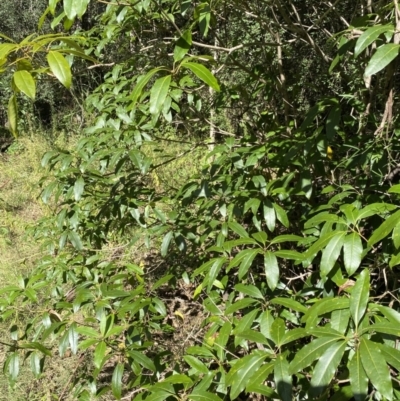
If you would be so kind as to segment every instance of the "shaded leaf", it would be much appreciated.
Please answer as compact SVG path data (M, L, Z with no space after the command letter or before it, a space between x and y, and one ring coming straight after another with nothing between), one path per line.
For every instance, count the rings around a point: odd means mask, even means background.
M312 377L310 384L310 393L314 396L319 395L330 383L334 376L336 370L341 360L347 345L347 341L343 341L331 345L324 353L319 359L314 369Z
M355 401L364 401L368 393L368 379L364 369L361 361L360 350L358 349L349 363L348 367L349 369L351 388L354 395Z
M385 397L392 400L393 392L391 379L388 367L384 358L380 350L379 345L363 337L361 337L359 350L363 367L369 379L375 388Z
M285 355L279 354L276 359L275 363L274 372L274 379L277 391L280 396L282 401L292 401L292 377L289 371L289 364L287 361Z

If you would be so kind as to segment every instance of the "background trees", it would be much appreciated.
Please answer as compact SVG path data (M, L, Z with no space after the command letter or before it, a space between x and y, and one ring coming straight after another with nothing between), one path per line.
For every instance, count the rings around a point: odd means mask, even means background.
M2 290L1 310L4 321L15 321L15 304L42 309L12 333L5 368L12 382L18 377L20 361L29 359L34 375L41 376L44 358L69 350L84 357L86 370L74 376L70 386L74 397L83 400L107 397L134 399L175 399L214 400L251 396L286 400L325 399L397 399L400 359L396 346L399 322L396 267L399 262L397 183L398 132L397 109L398 2L384 1L376 3L269 1L239 2L135 1L100 3L65 0L51 1L41 19L42 27L47 17L56 33L36 34L13 44L7 37L0 45L1 63L12 78L8 114L10 129L16 136L25 97L36 100L36 84L46 76L66 87L77 98L85 97L80 122L84 128L73 149L55 149L44 156L43 200L52 210L52 216L39 222L34 233L49 250L31 277Z

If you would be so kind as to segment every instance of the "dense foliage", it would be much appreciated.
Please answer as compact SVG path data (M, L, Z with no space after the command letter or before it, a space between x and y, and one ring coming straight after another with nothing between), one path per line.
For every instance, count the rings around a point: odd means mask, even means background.
M400 12L397 0L375 2L263 1L124 0L97 7L88 0L50 0L40 24L48 17L57 33L32 35L18 42L4 37L0 45L0 64L11 77L8 121L11 132L18 136L20 102L37 98L36 84L47 75L68 88L74 88L74 77L81 76L85 60L89 71L98 70L97 87L89 92L84 107L88 122L73 151L55 150L44 155L43 199L54 213L35 227L35 236L47 246L48 254L30 277L21 279L20 285L1 289L1 319L11 322L9 353L3 369L14 383L21 363L28 359L37 378L56 349L62 356L69 350L82 355L88 367L73 378L70 390L78 400L100 399L110 393L117 399L218 401L251 395L257 398L289 400L392 400L399 399L400 352L397 348L400 322L397 267L400 262L399 178L398 67ZM180 160L200 155L202 166L191 177L179 170ZM138 244L149 249L147 257L118 257L125 249L139 249ZM20 325L19 309L27 306L33 310L27 323ZM86 25L82 23L88 6L98 14ZM170 176L162 181L159 175L168 166Z

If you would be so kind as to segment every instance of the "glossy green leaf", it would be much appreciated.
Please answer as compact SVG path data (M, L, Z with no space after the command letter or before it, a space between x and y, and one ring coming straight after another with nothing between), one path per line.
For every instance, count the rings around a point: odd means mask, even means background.
M145 368L154 372L156 371L156 368L153 361L141 351L129 350L128 354L131 357L138 363Z
M362 364L360 350L358 349L353 356L351 360L348 365L350 378L351 388L354 395L355 401L365 401L366 397L368 393L368 379Z
M346 233L344 232L339 232L331 238L326 247L322 253L320 269L322 278L323 277L327 276L330 271L331 271L339 256L343 245Z
M240 281L247 273L253 262L253 261L260 251L259 249L246 249L240 252L243 254L242 261L239 270L238 275Z
M381 322L383 323L379 323L371 325L366 327L363 331L375 332L382 333L395 336L400 338L400 326L398 323L386 322Z
M333 343L323 354L319 359L314 369L312 377L310 384L310 393L314 396L318 395L329 385L335 374L335 372L342 358L347 345L346 341Z
M238 235L242 238L248 238L249 236L249 235L245 229L238 223L233 221L230 221L228 224L229 228ZM255 242L253 241L252 241L253 243Z
M84 191L85 182L82 176L76 180L76 181L74 185L74 196L76 201L79 201Z
M370 76L376 74L387 66L396 58L398 54L400 49L400 45L392 43L388 43L390 44L385 44L378 48L374 55L372 57L367 66L365 70L365 76Z
M350 312L356 326L358 325L364 315L368 304L369 298L369 293L370 277L368 269L364 269L357 279L356 283L353 288L350 298Z
M289 373L294 374L305 368L309 366L317 359L321 357L324 353L330 346L338 341L338 337L330 337L326 336L326 337L317 338L299 350L296 354L293 360L290 364Z
M284 335L285 335L285 323L283 319L279 318L275 319L271 326L271 330L270 332L271 338L278 347L280 347L282 343Z
M161 247L161 254L164 258L167 255L169 246L171 241L173 237L173 232L171 231L164 236Z
M8 118L9 128L14 137L17 138L18 136L18 109L17 105L16 96L12 95L9 100L8 105Z
M249 390L249 388L263 384L267 379L274 369L274 364L273 362L262 365L256 372L255 371L249 382L246 388L247 393Z
M268 344L268 342L265 336L259 332L249 329L239 332L236 336L236 337L245 339L252 342L259 344L264 344L264 345ZM271 327L271 331L272 333L272 329Z
M271 290L275 289L279 281L279 268L277 259L275 255L270 251L266 251L264 255L264 265L266 278L267 280L268 286Z
M37 352L33 352L30 357L30 364L31 370L35 377L36 378L38 378L42 372L42 365L40 356Z
M165 100L166 100L171 82L171 75L167 75L156 80L150 92L150 110L149 108L151 114L159 114L163 108Z
M308 308L297 301L291 298L287 298L275 297L269 302L272 304L281 305L298 312L305 313L308 311Z
M151 70L145 75L138 78L136 85L133 91L132 90L131 98L132 102L130 105L130 109L134 108L144 88L150 80L155 74L163 69L162 67L158 67Z
M371 246L378 242L390 234L390 233L398 223L400 218L400 210L399 210L393 214L388 218L376 229L374 231L371 237L369 239L367 244Z
M193 72L198 78L213 89L218 92L220 91L220 88L217 80L211 72L204 65L196 63L190 62L183 62L182 67L186 68Z
M120 362L115 366L115 367L113 372L111 386L112 392L114 396L117 400L121 400L122 390L122 381L124 369L124 364Z
M183 358L188 365L192 368L201 373L207 374L209 370L206 365L197 358L193 356L187 355L186 354Z
M395 30L392 24L388 24L386 25L375 25L369 28L365 31L363 33L358 39L355 46L354 52L354 56L356 57L371 44L381 35L386 32Z
M385 359L387 363L388 363L392 366L399 372L400 372L400 351L385 344L379 344L382 355Z
M234 287L236 291L237 291L250 296L251 297L260 299L264 299L264 297L261 292L257 287L253 285L237 284Z
M362 209L359 212L357 218L358 221L378 214L385 214L398 208L394 205L393 204L383 203L373 203L366 206Z
M360 344L359 350L363 367L369 379L375 388L385 397L391 400L393 396L393 391L391 379L388 367L379 347L379 344L373 342L362 336Z
M7 359L6 363L8 366L8 372L12 381L16 380L19 374L20 367L20 363L19 356L18 352L13 352Z
M392 234L392 238L394 246L398 249L400 248L400 224L397 224L394 228Z
M13 78L15 84L17 88L27 96L33 100L35 99L36 89L36 83L32 76L30 72L25 70L15 71Z
M287 344L298 339L308 336L308 334L306 330L302 328L294 328L296 329L291 329L286 332L283 337L280 344L281 345Z
M74 248L78 250L82 250L83 249L83 245L81 239L78 234L74 231L69 231L68 236L69 241L70 241Z
M192 44L192 34L190 30L186 30L178 40L176 43L174 50L174 61L176 62L182 60L182 58L186 55L190 48Z
M360 236L356 233L351 233L345 237L344 242L343 248L344 258L344 264L347 272L349 276L350 276L356 272L361 263L361 257L363 250L363 248Z
M95 367L98 369L100 369L101 368L103 359L104 359L107 347L105 342L103 341L102 341L97 344L97 345L94 352L94 358L93 362Z
M292 390L292 376L289 369L289 364L285 356L281 354L279 354L276 359L274 369L274 379L277 391L282 401L293 401Z
M273 206L275 210L277 219L282 223L284 227L288 228L290 224L289 221L286 211L279 205L275 203L273 203Z
M73 20L76 17L77 13L76 6L78 1L81 1L79 0L63 0L63 8L66 15L69 20Z
M58 80L63 85L68 89L70 88L72 82L72 78L70 66L68 62L60 52L56 51L49 51L47 58L48 63L51 71Z
M269 231L273 232L275 228L276 220L276 214L275 210L271 201L267 199L263 203L263 213L266 224L267 227Z
M242 359L240 366L234 366L234 372L232 375L228 375L226 379L226 383L231 386L230 393L231 399L236 399L239 394L243 391L257 369L263 364L267 354L262 354L260 355L250 355Z
M222 399L215 394L210 392L204 391L195 390L195 391L188 395L188 399L195 401L222 401Z
M332 311L331 315L330 324L331 328L342 334L344 334L346 331L348 327L350 317L350 313L349 309L338 309L340 310L336 310Z

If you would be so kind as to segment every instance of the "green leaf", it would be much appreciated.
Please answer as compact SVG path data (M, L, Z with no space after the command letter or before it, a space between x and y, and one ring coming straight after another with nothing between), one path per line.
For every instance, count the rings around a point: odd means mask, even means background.
M76 17L77 13L76 6L77 0L67 0L63 0L63 8L66 15L69 20L73 20Z
M68 339L71 350L74 355L76 355L78 348L78 340L79 338L78 333L76 330L76 323L72 323L68 331Z
M245 339L258 344L263 344L267 346L268 342L265 336L259 332L258 332L254 330L248 329L241 332L237 334L236 333L236 337Z
M8 358L6 363L8 366L8 371L10 375L11 380L14 381L16 380L19 374L19 365L20 367L19 360L19 356L18 352L13 352Z
M270 251L266 251L264 255L264 262L265 272L267 280L268 285L271 290L273 290L276 288L279 281L279 268L277 259L275 255Z
M250 392L249 388L256 386L262 385L267 379L269 375L273 372L274 367L274 363L273 362L262 365L256 372L255 371L251 379L246 387L246 392Z
M182 62L182 67L186 68L190 70L201 80L213 89L218 92L220 91L220 88L217 80L213 75L204 65L196 63L190 62L184 62L186 61Z
M131 357L138 363L145 368L154 372L156 371L156 368L153 361L142 352L144 351L139 352L139 351L130 350L128 353L130 357Z
M253 285L237 284L236 284L234 288L237 291L250 296L251 297L260 299L264 299L264 297L261 292L257 287Z
M398 44L390 43L381 46L377 50L369 62L366 68L364 75L369 76L373 75L377 73L383 69L388 65L397 57L400 47Z
M87 9L87 7L90 2L90 0L74 0L75 2L75 8L78 18L81 18L85 13Z
M378 37L384 33L389 31L393 31L394 29L393 25L390 24L386 25L376 25L367 29L358 39L355 46L354 53L355 58L366 48L375 41Z
M362 365L360 352L359 348L355 353L348 366L349 370L351 388L354 395L355 401L365 401L366 397L368 393L368 379L364 369Z
M373 216L377 214L385 214L398 208L396 206L392 204L384 203L373 203L368 205L359 211L357 218L357 221L360 221L362 219Z
M338 342L338 337L327 337L329 336L316 339L299 350L296 354L293 360L290 364L289 374L294 374L307 367L311 365L316 359L320 358L325 351L334 343Z
M182 60L182 58L186 55L190 48L192 44L192 34L190 30L186 30L178 40L176 43L174 50L174 61L176 62Z
M242 255L243 253L242 260L239 270L238 275L239 280L241 280L247 273L252 264L253 261L260 251L259 249L246 249L240 252Z
M398 337L400 337L400 327L398 323L384 322L380 323L379 323L368 326L363 330L363 332L368 331L368 332L373 331L386 334L392 335Z
M192 368L198 372L202 373L207 374L209 370L206 365L197 358L193 356L187 355L186 354L183 358L188 365Z
M47 58L48 63L51 71L58 80L63 85L68 89L70 88L72 81L72 77L69 63L67 61L60 52L56 51L49 51Z
M282 223L284 227L288 228L289 226L289 220L286 211L279 205L275 203L273 203L273 206L275 210L277 219Z
M314 369L312 377L310 384L310 392L312 396L316 396L320 394L330 383L334 376L336 370L341 360L347 345L346 341L338 342L330 346L319 359Z
M305 253L304 256L304 260L308 260L312 258L321 250L325 247L334 236L338 235L339 232L335 231L332 231L325 234L321 235L321 237L311 245Z
M271 327L271 331L270 332L271 338L275 344L279 347L281 346L285 332L285 323L283 319L279 318L278 318L272 323Z
M188 398L194 401L222 401L220 397L213 393L205 391L195 390L190 395L189 393Z
M229 221L228 224L229 228L242 238L249 238L249 234L246 231L239 223L233 221ZM253 243L255 242L253 241L252 241Z
M144 88L150 80L155 74L163 69L162 67L158 67L149 71L147 74L138 78L137 83L133 91L132 90L131 98L132 102L129 107L129 109L133 109L135 106Z
M308 334L306 330L302 328L294 328L296 329L292 329L286 332L282 339L281 344L282 345L286 344L301 338L308 336Z
M38 353L37 352L33 352L30 357L30 362L31 370L35 377L36 378L38 378L42 372L42 368L41 359Z
M342 334L346 332L349 322L350 317L350 313L349 309L340 309L338 310L332 311L331 315L330 324L331 328Z
M267 354L255 355L252 354L242 358L233 369L233 374L228 374L226 378L226 384L231 386L230 393L230 399L236 399L239 394L244 390L247 384L250 380L259 367L263 364Z
M13 79L15 84L17 88L27 96L33 100L35 99L36 89L36 84L30 72L25 70L20 70L22 71L16 71L14 74Z
M75 249L80 250L84 249L83 248L83 245L79 236L75 231L69 231L68 236L68 238Z
M400 372L400 351L385 344L380 344L379 347L380 345L381 352L387 363L388 363L392 366L399 372Z
M76 180L76 181L74 185L74 196L76 201L79 201L84 191L85 182L82 176Z
M237 311L237 310L244 309L256 302L258 302L254 299L249 298L245 298L238 301L226 308L225 312L225 316L227 316Z
M98 369L100 369L102 366L102 362L105 356L106 349L107 347L105 342L103 341L102 341L97 344L97 345L94 352L94 362L93 360L94 366Z
M391 379L388 367L384 358L380 350L379 345L363 337L362 336L360 343L360 348L359 348L362 364L369 379L375 388L385 397L391 400L393 396L393 391Z
M368 245L371 246L378 242L390 234L390 233L398 223L400 219L400 210L399 210L393 214L388 218L375 230L374 231L372 235L368 241Z
M124 369L124 364L120 362L116 365L112 377L111 389L112 387L112 392L114 396L117 400L121 400L122 390L122 380Z
M331 271L339 256L343 245L346 232L338 232L332 237L326 247L322 253L321 262L320 266L321 276L323 277L327 276L330 271Z
M17 105L16 96L14 95L10 97L8 105L8 118L9 128L14 137L17 138L18 136L18 109Z
M161 247L161 254L164 258L167 255L169 246L171 241L173 237L173 233L174 232L170 231L164 236Z
M291 298L285 298L275 297L277 298L273 298L270 302L272 304L276 304L284 306L298 312L305 313L308 311L308 308Z
M368 303L369 297L369 293L370 277L368 269L364 269L357 279L356 283L353 288L350 298L350 312L356 326L358 325L365 313Z
M347 272L349 276L355 273L361 263L361 259L363 250L362 242L359 234L355 233L351 233L345 237L344 242L343 250L344 254L344 264Z
M267 199L263 202L263 212L266 225L269 231L273 232L275 228L276 221L276 217L275 210L271 201Z
M274 379L277 391L280 396L282 401L293 401L292 394L292 377L289 371L289 364L287 361L285 355L279 354L276 359L275 363L274 372Z
M171 81L171 75L167 75L158 79L157 79L152 88L150 92L150 106L149 110L151 114L159 114L162 109L168 93Z

